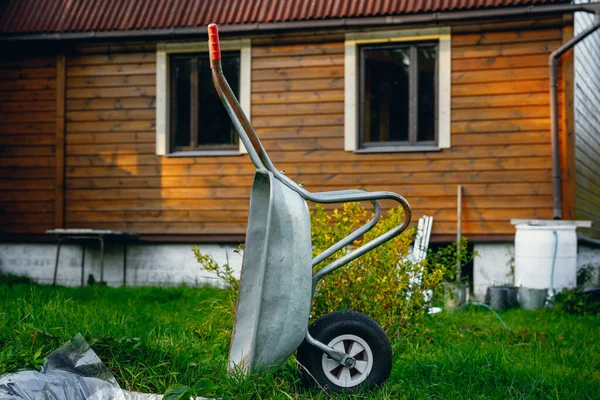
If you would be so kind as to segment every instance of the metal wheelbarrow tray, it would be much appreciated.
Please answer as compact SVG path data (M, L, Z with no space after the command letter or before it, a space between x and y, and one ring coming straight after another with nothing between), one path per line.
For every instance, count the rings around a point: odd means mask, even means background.
M256 169L251 195L248 225L237 307L229 356L228 370L248 374L279 366L298 348L297 360L309 373L302 376L309 385L316 383L333 391L371 388L386 382L391 369L391 347L385 333L377 323L363 314L351 311L334 312L321 318L308 327L311 305L317 283L325 276L401 233L410 223L411 211L408 202L400 195L390 192L368 192L360 190L351 190L311 193L287 177L275 168L223 75L217 27L214 23L208 26L211 66L214 85ZM309 210L306 201L318 203L335 203L369 201L374 205L374 216L370 221L314 258L311 258L312 251ZM376 225L381 215L380 199L396 200L404 209L404 219L400 225L327 265L313 275L314 267L364 234Z

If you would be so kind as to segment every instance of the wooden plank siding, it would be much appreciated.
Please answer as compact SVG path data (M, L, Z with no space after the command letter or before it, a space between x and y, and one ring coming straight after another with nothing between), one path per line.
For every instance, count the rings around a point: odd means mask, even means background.
M435 217L433 234L451 234L455 232L455 186L461 183L465 189L464 212L464 226L466 235L513 234L515 229L508 222L517 215L524 218L551 218L551 177L549 136L548 55L561 44L561 28L531 31L452 35L452 148L437 153L355 154L343 152L343 91L341 75L343 71L343 49L340 42L337 53L333 44L328 44L328 48L302 45L253 49L253 122L271 154L286 150L287 154L280 157L287 174L313 190L322 190L355 187L377 190L394 190L407 196L413 207L415 219L426 213ZM289 139L290 135L304 143L301 150L283 149L277 140ZM297 166L284 164L291 157L302 164Z
M163 200L160 161L168 161L155 156L155 110L156 84L155 45L142 44L141 45L109 46L96 45L79 47L67 56L66 85L66 138L65 161L66 168L65 223L69 228L87 228L112 229L146 233L180 233L177 223L173 228L160 218L161 210L156 209L141 218L127 196L113 196L114 191L126 190L138 192L133 198ZM159 182L149 181L140 186L137 171L143 163L137 160L148 159L156 167L152 178ZM124 200L118 214L111 211L111 204L116 200ZM129 157L133 160L123 163L119 161L121 157Z
M283 37L273 40L257 37L252 46L251 120L276 167L311 191L359 188L399 192L409 200L413 209L413 222L424 214L434 215L433 234L446 237L456 233L456 185L463 185L463 233L467 236L514 235L510 218L552 218L552 195L548 74L548 55L564 41L563 20L553 19L549 23L490 24L483 33L480 26L462 24L452 36L451 148L440 151L399 153L357 154L344 151L344 36L305 36L319 42L303 43ZM109 44L80 44L66 50L64 142L64 225L68 228L111 229L158 235L245 235L249 198L254 168L247 156L197 157L162 157L156 155L156 42ZM55 207L57 182L55 153L62 143L57 143L56 58L17 62L0 61L0 156L2 209L1 231L9 233L42 233L56 222ZM579 192L587 207L599 197L597 179L599 153L588 153L599 122L591 120L600 112L582 109L574 113L593 113L588 122L576 129L580 143L586 143L586 151L579 152L577 188L587 185L593 189ZM566 107L561 82L561 111Z
M600 32L597 31L579 43L574 50L574 108L575 146L575 215L576 219L593 220L593 225L591 229L580 229L581 232L596 238L600 238L600 69L598 65L600 58ZM592 24L594 20L593 16L580 13L575 16L575 35L579 32Z
M56 112L56 56L22 55L11 51L4 54L14 54L0 58L0 234L22 234L41 233L54 227L55 219L55 134Z
M319 43L254 45L252 51L252 122L277 167L312 191L351 188L395 191L406 196L413 206L415 220L425 213L435 216L434 235L454 234L456 227L456 185L462 184L464 189L463 229L466 235L510 235L515 231L508 221L512 218L551 218L552 201L547 58L550 52L559 46L562 40L561 27L504 32L462 32L452 36L452 148L438 152L379 154L355 154L343 151L344 119L344 47L342 41ZM155 54L150 46L111 50L101 47L87 48L67 58L66 180L66 222L68 226L118 229L157 234L245 234L250 187L254 170L246 156L172 158L155 156Z

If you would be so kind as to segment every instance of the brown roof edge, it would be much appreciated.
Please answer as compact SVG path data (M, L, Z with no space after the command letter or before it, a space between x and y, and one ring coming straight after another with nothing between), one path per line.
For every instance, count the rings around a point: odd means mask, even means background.
M429 23L437 23L507 17L527 17L576 12L600 12L600 3L544 5L482 10L439 12L400 16L390 16L374 17L282 22L220 25L220 33L252 33L334 28L353 27L368 27L392 25L403 25ZM0 41L55 41L78 40L91 40L125 38L170 38L206 34L206 25L197 27L190 27L142 30L104 31L32 34L0 36Z

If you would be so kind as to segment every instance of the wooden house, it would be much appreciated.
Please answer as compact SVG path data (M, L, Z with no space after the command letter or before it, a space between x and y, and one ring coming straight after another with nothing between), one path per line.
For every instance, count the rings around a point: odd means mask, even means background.
M597 20L597 5L555 0L341 1L285 0L94 0L6 0L0 4L0 231L5 241L39 241L48 228L117 229L140 234L140 239L161 242L237 242L244 238L253 168L212 89L207 64L207 23L219 23L226 71L252 123L277 167L312 191L352 188L393 191L404 195L412 205L414 221L424 214L434 215L433 240L452 241L457 229L457 185L462 185L462 234L476 242L508 242L514 237L513 218L594 220L594 226L585 235L600 238L600 32L592 34L558 58L557 131L553 145L549 56Z

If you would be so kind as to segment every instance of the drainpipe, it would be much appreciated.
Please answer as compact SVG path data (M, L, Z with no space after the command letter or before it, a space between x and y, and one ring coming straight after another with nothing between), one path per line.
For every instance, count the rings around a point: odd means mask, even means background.
M558 99L557 66L558 60L562 55L599 28L600 28L600 10L596 10L595 15L595 22L589 27L578 35L572 38L556 50L549 56L550 76L550 98L551 108L550 112L551 124L551 140L552 162L553 207L553 217L556 221L562 219L562 198L560 172L558 125Z

